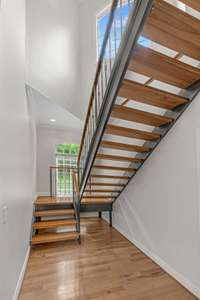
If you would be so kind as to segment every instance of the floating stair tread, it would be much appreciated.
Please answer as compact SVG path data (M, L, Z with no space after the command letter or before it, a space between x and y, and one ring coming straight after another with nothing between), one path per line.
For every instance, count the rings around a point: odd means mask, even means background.
M110 199L115 198L109 195L85 195L81 198L84 199Z
M125 167L117 167L105 165L94 165L93 168L96 169L109 170L118 171L122 171L133 172L137 170L135 168Z
M143 30L142 35L151 40L165 46L178 52L186 55L195 59L200 60L200 21L196 18L186 13L172 5L162 0L155 0L153 8Z
M52 233L38 234L33 236L32 239L32 245L47 243L53 242L64 241L71 240L75 240L79 238L79 233L77 232L69 232L65 233Z
M87 189L83 191L86 193L119 193L120 191L121 190L117 190L111 189L113 190L109 189L109 190L104 189L100 190Z
M198 0L182 0L180 1L186 4L186 5L198 11L200 11L200 1Z
M127 151L130 151L144 153L151 151L151 149L150 147L142 146L132 145L128 144L120 143L109 141L102 141L100 144L101 147L115 149Z
M133 71L160 81L182 88L186 88L190 86L196 82L200 79L200 70L196 68L182 62L178 60L165 55L151 49L140 45L137 45L134 51L133 57L129 66L129 70ZM161 100L167 102L169 101L173 108L173 104L178 105L179 101L184 100L179 97L174 98L170 96L171 97L162 98ZM159 93L150 90L150 95L146 95L152 98L154 94L156 98L159 97ZM134 89L134 91L139 98L139 100L145 90L141 91L137 88L136 93ZM129 91L128 89L127 95Z
M33 215L36 217L40 217L57 216L74 215L75 213L74 209L60 209L62 210L57 209L55 210L48 210L38 211L34 211Z
M76 220L72 220L74 219L70 220L52 220L36 222L33 223L33 229L43 229L59 227L68 226L72 226L76 225Z
M98 186L113 187L124 187L125 185L120 183L118 184L111 183L97 182L90 182L92 183L88 184L88 186Z
M101 198L97 198L91 197L93 198L87 198L83 197L81 201L81 204L105 204L107 203L108 204L112 203L114 199L110 198L112 197L106 198L107 197Z
M127 180L131 177L127 176L119 176L105 175L92 174L90 177L93 178L108 179L118 179Z
M59 205L68 204L72 204L73 202L71 197L59 197L43 196L39 196L35 202L34 204L37 205Z
M124 80L120 88L119 92L119 96L122 97L139 102L159 107L165 109L173 109L182 104L184 104L188 102L188 100L180 96L175 95L167 92L162 91L153 87L145 86L142 84L129 80Z
M173 121L173 119L168 117L163 116L148 112L143 111L136 109L131 108L120 105L115 105L111 113L111 117L129 121L140 123L152 126L158 127L169 124Z
M121 156L111 155L101 154L97 154L96 157L96 159L106 160L115 161L125 161L138 163L142 163L144 160L139 158L133 157Z
M152 141L160 139L160 137L161 137L159 133L148 132L140 130L123 127L109 124L106 127L105 133L108 134L120 136L124 136L126 137L133 138L137 139L144 140Z

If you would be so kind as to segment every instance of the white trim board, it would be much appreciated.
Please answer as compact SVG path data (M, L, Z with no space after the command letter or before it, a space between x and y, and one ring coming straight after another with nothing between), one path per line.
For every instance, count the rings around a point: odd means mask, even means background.
M27 267L28 259L29 261L30 251L31 247L29 245L28 247L24 261L19 277L16 287L12 300L18 300L21 289L21 288L23 281L25 273Z
M145 246L136 240L132 238L119 226L113 223L113 227L127 239L135 246L140 250L153 261L157 264L165 271L171 276L185 288L195 296L199 299L200 299L200 288L192 283L191 281L175 270L157 255L148 250ZM108 219L104 216L101 217L109 224Z

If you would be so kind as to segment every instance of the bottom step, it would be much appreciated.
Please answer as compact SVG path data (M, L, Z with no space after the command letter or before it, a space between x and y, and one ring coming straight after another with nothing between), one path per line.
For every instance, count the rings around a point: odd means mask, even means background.
M67 232L63 233L52 233L38 234L33 236L32 239L32 245L47 243L54 242L62 241L73 240L77 240L79 237L79 233L77 232Z

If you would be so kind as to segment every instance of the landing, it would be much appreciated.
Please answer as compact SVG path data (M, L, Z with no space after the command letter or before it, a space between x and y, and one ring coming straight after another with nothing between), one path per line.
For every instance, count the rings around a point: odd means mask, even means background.
M186 300L194 300L196 298L190 294L174 280L123 237L114 229L109 227L105 221L94 218L81 220L82 234L82 244L78 246L77 242L64 242L43 246L38 246L32 249L28 268L22 290L20 300L116 300L137 300L141 299L156 300L173 300L177 299Z

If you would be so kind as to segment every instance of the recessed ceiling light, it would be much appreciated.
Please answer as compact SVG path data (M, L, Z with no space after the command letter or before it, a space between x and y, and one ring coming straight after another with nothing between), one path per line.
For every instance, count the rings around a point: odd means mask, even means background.
M52 118L51 120L50 118L50 122L54 122L52 123L56 122L56 120Z

